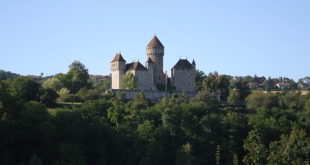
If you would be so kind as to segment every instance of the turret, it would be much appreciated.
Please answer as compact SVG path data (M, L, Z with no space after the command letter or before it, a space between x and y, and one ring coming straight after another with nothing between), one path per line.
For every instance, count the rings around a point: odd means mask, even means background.
M145 65L148 70L150 74L148 75L150 76L149 79L151 84L150 87L151 85L151 90L155 90L156 89L155 86L154 81L154 77L155 63L150 59L152 58L148 58L148 59L145 64Z
M191 66L192 64L192 67L195 71L196 69L196 65L195 60L193 60Z
M117 53L114 58L111 62L112 79L112 89L122 89L122 79L125 73L126 67L126 62L120 53Z
M160 41L155 35L153 38L146 47L146 49L147 57L151 59L154 63L154 81L156 84L159 83L164 83L164 79L162 75L163 75L163 64L164 48L163 44Z

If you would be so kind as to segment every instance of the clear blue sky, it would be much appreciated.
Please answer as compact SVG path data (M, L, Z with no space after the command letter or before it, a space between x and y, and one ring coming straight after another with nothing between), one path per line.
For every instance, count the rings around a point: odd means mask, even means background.
M310 75L310 0L203 0L199 1L191 0L159 0L155 1L139 0L122 1L118 0L109 1L79 0L0 0L0 69L6 70L26 75L30 74L38 75L42 72L46 75L68 72L68 65L75 60L81 61L89 70L90 74L101 74L105 75L110 73L110 62L117 51L121 52L126 60L130 62L137 60L144 63L146 59L145 52L145 47L155 33L165 46L164 69L169 71L179 58L196 59L197 68L207 73L217 71L221 74L227 74L237 76L252 75L277 77L282 76L298 79Z

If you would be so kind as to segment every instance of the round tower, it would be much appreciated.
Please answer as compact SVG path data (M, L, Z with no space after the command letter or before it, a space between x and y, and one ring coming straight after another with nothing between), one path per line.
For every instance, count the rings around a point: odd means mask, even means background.
M163 64L164 48L163 44L160 41L155 35L153 38L146 47L146 51L147 57L151 59L154 63L154 83L156 84L160 83L164 83L163 70Z
M114 89L122 89L122 79L125 73L126 67L126 62L120 53L117 53L114 58L111 62L112 79L112 83L111 88Z

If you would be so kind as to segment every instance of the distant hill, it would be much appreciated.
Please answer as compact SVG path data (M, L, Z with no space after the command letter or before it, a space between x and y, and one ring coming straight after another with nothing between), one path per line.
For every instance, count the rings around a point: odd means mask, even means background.
M14 73L8 71L0 70L0 80L3 80L12 79L21 75Z

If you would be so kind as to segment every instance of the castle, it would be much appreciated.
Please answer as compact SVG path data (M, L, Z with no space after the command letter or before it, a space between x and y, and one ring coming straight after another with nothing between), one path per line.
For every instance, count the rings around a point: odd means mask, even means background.
M123 78L125 75L130 73L134 75L136 80L136 90L153 91L157 91L158 86L164 86L167 82L169 78L163 71L164 46L156 36L151 40L146 47L146 53L147 59L144 67L139 61L130 63L127 63L120 53L116 54L111 62L112 80L112 89L125 89L123 83ZM169 83L171 86L175 87L175 91L190 92L195 92L195 73L196 67L195 60L191 63L186 59L181 59L171 68L171 77Z

